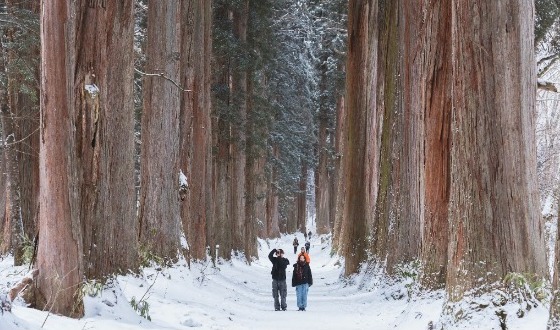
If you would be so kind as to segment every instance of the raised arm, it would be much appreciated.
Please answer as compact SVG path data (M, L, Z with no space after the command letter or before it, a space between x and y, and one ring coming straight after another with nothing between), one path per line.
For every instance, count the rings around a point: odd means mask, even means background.
M278 250L274 249L269 253L268 257L270 261L274 263L273 255L274 257L274 255L277 251Z

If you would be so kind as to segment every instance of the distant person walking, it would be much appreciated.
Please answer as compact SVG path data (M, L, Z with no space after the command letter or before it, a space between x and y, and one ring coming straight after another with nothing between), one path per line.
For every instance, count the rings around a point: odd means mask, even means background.
M309 253L310 247L310 242L308 241L306 241L305 246L306 252Z
M312 233L313 232L309 231L307 237L307 239L311 240Z
M297 262L293 266L294 268L292 276L292 287L296 288L298 311L305 311L307 306L307 297L309 288L313 283L312 275L311 270L309 265L306 261L304 256L300 255Z
M299 257L303 255L304 256L307 263L309 264L310 262L310 257L308 253L306 251L304 246L303 248L302 246L301 251L298 255L297 259L299 260Z
M287 294L286 273L286 267L290 264L289 260L283 257L284 253L283 249L273 249L268 256L269 260L272 262L273 266L271 273L272 277L272 294L274 299L274 303L275 311L279 311L280 307L285 312L287 308L286 299ZM280 301L278 300L280 295Z
M294 254L298 253L297 252L297 249L299 245L299 243L297 237L294 237L293 244L294 250Z

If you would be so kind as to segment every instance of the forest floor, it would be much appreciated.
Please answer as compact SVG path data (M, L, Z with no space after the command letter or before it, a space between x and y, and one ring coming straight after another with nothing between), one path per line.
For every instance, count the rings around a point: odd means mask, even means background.
M271 264L267 257L272 248L283 248L291 264L296 260L291 244L294 235L273 240L259 240L259 259L247 266L242 255L214 266L210 263L192 263L189 268L185 261L180 261L172 267L162 269L155 267L145 268L140 275L120 276L102 288L92 283L88 285L90 296L86 294L85 303L86 314L82 319L76 320L28 308L17 298L11 312L0 315L0 330L24 329L77 330L97 329L102 330L149 329L318 329L428 329L430 322L438 324L444 300L443 292L427 294L409 293L414 285L408 280L390 284L384 277L368 275L364 272L349 279L341 277L343 260L336 256L331 256L331 247L329 238L314 237L311 241L310 253L314 284L309 291L307 312L300 312L297 307L295 289L291 287L292 266L287 269L288 284L287 311L275 312L271 292ZM513 318L508 324L508 329L546 329L547 307L540 306L533 309L523 319ZM9 256L0 261L0 295L25 275L27 267L12 267L13 260ZM500 329L495 317L489 316L464 327L474 329ZM138 315L144 304L138 301L148 302L144 311L152 321ZM137 312L131 307L130 300L136 300ZM304 242L303 234L297 234L299 241Z

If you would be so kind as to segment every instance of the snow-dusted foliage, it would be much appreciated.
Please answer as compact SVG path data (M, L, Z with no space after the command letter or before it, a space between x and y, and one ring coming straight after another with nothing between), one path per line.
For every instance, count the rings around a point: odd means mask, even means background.
M560 113L558 109L560 105L560 94L541 88L537 90L536 127L537 153L537 171L542 212L545 222L545 231L547 239L547 245L549 264L552 270L557 227L558 209L559 200L558 195L560 179L560 124ZM557 2L549 0L539 0L535 1L536 11L535 34L535 46L537 65L538 82L554 86L558 89L560 85L560 42L559 19L560 9Z
M306 1L283 1L285 5L277 7L274 23L277 28L274 34L277 41L277 49L270 66L271 74L270 84L271 106L275 109L276 115L270 136L271 146L278 146L277 168L279 172L279 186L288 194L292 190L297 188L302 162L310 163L312 159L311 147L315 140L314 131L315 123L313 119L313 94L317 87L317 79L310 54L312 26L308 14L308 6Z
M322 1L312 0L270 0L250 1L246 43L240 42L235 36L233 22L227 14L239 9L242 2L233 0L216 0L214 7L214 35L213 46L215 58L213 69L215 76L213 84L213 112L222 124L239 128L243 128L243 119L238 118L235 99L239 97L223 77L224 73L247 72L251 81L250 110L247 114L247 122L257 129L246 130L247 145L251 148L246 150L248 157L265 151L268 156L268 171L276 171L275 185L280 196L291 196L297 191L303 165L312 170L316 163L317 123L319 116L328 116L330 130L334 131L336 103L343 91L346 30L345 0ZM236 143L245 141L230 141Z
M280 192L287 195L296 190L303 162L313 169L316 163L317 128L319 117L325 115L328 119L330 132L334 132L337 101L343 93L346 29L345 1L336 0L332 1L303 0L297 1L285 0L274 12L274 26L278 27L274 32L277 48L270 66L270 100L276 114L270 135L271 146L279 147L275 164L278 171Z
M539 90L537 94L537 115L536 128L537 150L537 171L541 205L543 216L546 222L546 231L549 254L549 261L551 265L554 257L554 244L556 237L556 224L558 212L558 190L560 181L560 113L558 110L560 106L560 97L557 93ZM560 81L560 67L556 64L542 76L548 81Z

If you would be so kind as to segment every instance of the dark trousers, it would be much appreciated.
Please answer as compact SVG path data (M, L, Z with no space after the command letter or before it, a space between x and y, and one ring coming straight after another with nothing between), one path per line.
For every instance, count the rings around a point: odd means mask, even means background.
M297 252L297 246L294 246L294 254L298 253Z
M274 280L273 278L272 283L272 293L274 300L274 304L275 310L279 310L280 308L285 309L287 308L286 300L287 292L287 287L286 280ZM279 295L280 297L280 302L279 299Z

